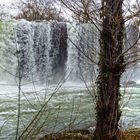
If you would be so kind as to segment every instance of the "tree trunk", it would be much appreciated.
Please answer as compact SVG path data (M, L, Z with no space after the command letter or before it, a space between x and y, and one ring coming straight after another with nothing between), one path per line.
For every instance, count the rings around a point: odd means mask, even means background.
M120 97L121 96L119 91L120 85L120 80L121 76L125 69L123 55L121 55L122 53L123 48L124 26L124 22L122 14L122 6L123 0L102 0L102 12L101 14L103 22L102 30L100 38L100 50L99 71L99 75L97 80L98 92L97 90L96 115L97 121L95 133L95 140L120 140L119 132L119 128L118 124L121 114L119 103Z

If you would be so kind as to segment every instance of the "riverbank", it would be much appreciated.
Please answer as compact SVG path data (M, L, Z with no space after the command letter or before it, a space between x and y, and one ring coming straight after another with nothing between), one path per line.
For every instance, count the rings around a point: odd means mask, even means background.
M75 130L73 131L65 131L61 133L55 133L46 135L43 137L37 140L94 140L94 138L93 134L90 133L86 130ZM130 129L123 131L122 132L122 140L139 140L140 138L140 128L132 128L134 129Z

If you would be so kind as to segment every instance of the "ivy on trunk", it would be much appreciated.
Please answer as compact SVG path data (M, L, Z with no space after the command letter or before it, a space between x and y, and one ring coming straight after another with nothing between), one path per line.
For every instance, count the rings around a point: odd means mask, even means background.
M121 115L121 112L119 104L120 96L120 80L121 76L125 69L124 60L122 53L123 48L124 28L124 23L122 7L123 0L102 0L101 17L103 22L102 27L102 29L100 37L100 49L99 70L99 75L97 79L97 83L98 89L97 93L96 112L97 123L95 133L95 140L120 140L118 123Z

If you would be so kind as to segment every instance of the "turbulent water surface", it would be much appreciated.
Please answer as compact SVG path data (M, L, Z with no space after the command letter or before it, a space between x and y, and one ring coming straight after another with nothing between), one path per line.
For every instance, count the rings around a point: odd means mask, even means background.
M93 86L97 76L97 67L99 48L98 38L99 40L99 34L92 24L60 23L54 21L50 22L43 21L33 22L29 22L22 20L23 21L5 22L0 22L0 29L1 32L0 37L0 140L14 140L17 132L20 139L25 140L32 139L39 134L62 131L62 130L67 129L82 128L87 129L91 126L95 126L95 101L94 97L96 90L94 86ZM122 87L121 88L122 97L121 108L123 112L120 123L124 127L140 127L140 88L139 81L140 77L139 68L139 64L136 64L125 71L122 77L122 81L121 85L125 87L128 83L132 85L126 88ZM133 42L135 38L131 31L126 37L132 42L129 43L125 41L127 48ZM134 28L133 34L138 35ZM139 48L136 45L134 51Z
M95 125L95 113L94 109L95 105L93 87L91 87L87 90L86 86L83 84L74 83L76 84L68 83L64 83L62 87L58 85L59 91L56 86L57 85L53 85L46 87L45 85L41 86L33 84L25 85L21 86L20 101L20 117L19 134L24 133L23 134L22 139L26 138L27 139L34 139L30 137L36 135L48 132L58 132L67 129L81 128L88 129L90 126ZM18 85L9 85L6 83L1 83L0 88L1 99L0 100L0 120L1 127L0 132L0 139L7 140L11 140L15 138L15 135L17 126L18 112L17 113L18 107ZM139 93L140 91L140 87L128 87L125 94L124 88L121 89L124 101L122 101L121 106L123 113L120 123L122 127L140 127L140 113L139 115L140 110L139 105L140 107L140 97ZM24 131L30 124L30 127L26 131L28 132L23 133ZM38 114L39 110L41 112Z

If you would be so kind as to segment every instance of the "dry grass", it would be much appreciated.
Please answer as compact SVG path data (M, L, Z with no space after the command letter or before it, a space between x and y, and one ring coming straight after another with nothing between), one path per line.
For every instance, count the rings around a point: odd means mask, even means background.
M140 140L140 128L133 128L135 129L130 129L125 131L124 134L124 140Z
M38 140L94 140L94 137L92 133L91 135L88 131L84 130L76 130L74 131L66 131L62 133L59 133L49 134ZM140 129L138 128L133 128L135 129L130 129L123 132L122 140L140 140Z
M93 134L91 134L86 130L75 130L73 131L66 131L62 133L59 133L49 134L38 140L93 140L93 136L94 138Z

